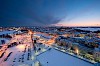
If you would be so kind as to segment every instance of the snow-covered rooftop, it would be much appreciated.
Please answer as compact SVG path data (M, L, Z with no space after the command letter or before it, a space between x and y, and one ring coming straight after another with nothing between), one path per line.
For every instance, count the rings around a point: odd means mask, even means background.
M51 36L47 36L43 34L34 34L34 36L38 36L42 38L48 39L53 38Z
M90 31L96 31L100 30L100 28L75 28L78 29Z
M14 34L12 33L16 31L2 31L1 33L0 31L0 35L5 34Z
M1 44L1 40L5 40L5 43L8 43L10 41L8 39L4 38L0 38L0 46Z
M38 56L37 57L37 58L43 66L95 66L92 64L82 60L69 55L61 52L57 50L53 49L52 49L50 50L49 50L46 52Z

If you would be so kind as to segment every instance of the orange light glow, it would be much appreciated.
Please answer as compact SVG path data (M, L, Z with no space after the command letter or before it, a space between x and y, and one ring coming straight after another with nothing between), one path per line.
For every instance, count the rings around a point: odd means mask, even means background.
M73 26L71 27L80 26L100 26L100 25L99 21L94 20L90 21L92 20L86 21L82 20L84 21L78 22L77 23L75 22L76 23L72 22L74 23L66 22L61 23L61 22L54 25L59 26L70 26L68 27Z
M28 34L31 34L29 35L33 34L33 32L29 30Z
M16 47L20 50L22 50L26 47L24 45L20 45Z
M79 50L77 49L74 51L78 54L79 54Z

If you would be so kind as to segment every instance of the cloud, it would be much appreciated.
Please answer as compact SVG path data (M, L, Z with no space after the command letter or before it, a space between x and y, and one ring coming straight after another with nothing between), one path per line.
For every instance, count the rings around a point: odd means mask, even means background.
M36 26L36 25L40 26L38 25L43 26L57 23L63 18L59 18L55 17L53 13L50 13L50 15L48 15L49 11L48 5L45 9L44 7L46 6L43 6L44 1L30 0L31 1L23 0L25 1L21 0L15 1L16 0L12 0L10 1L3 1L0 3L2 7L0 7L1 12L0 13L1 14L0 19L0 26ZM51 10L53 10L53 7L51 7ZM49 5L49 2L45 2L48 3Z

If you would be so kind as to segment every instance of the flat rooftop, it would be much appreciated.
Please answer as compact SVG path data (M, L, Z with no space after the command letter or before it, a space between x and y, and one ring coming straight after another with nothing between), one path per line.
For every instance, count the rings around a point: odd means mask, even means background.
M46 52L38 56L37 57L37 58L43 66L94 66L94 65L90 63L83 60L77 58L64 53L54 49L50 49L52 50L49 50Z

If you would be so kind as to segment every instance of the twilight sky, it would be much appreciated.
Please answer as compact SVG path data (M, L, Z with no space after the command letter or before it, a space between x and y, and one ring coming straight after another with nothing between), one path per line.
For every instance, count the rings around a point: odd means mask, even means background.
M55 25L72 26L100 26L100 0L0 0L0 26L40 26Z

